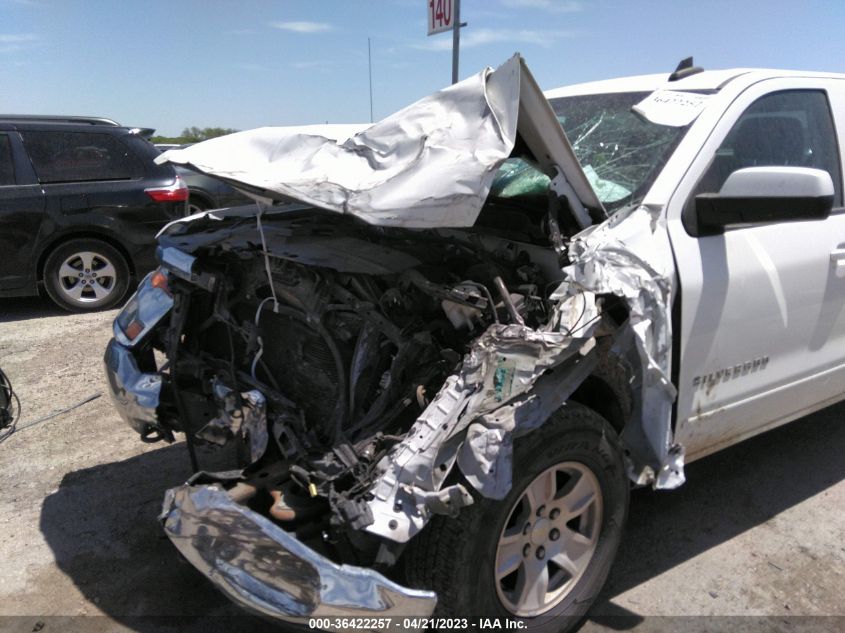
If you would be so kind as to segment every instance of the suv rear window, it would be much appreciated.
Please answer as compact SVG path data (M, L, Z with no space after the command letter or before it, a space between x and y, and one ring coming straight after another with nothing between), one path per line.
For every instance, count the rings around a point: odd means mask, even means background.
M109 134L81 132L23 131L21 133L39 181L45 183L132 179L141 175L142 170L136 158L125 145Z

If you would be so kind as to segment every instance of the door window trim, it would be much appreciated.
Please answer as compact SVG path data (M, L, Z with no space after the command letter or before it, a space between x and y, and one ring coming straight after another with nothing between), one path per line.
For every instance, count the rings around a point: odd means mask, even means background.
M837 120L831 105L832 101L829 89L814 79L805 77L778 77L765 79L748 86L732 98L731 104L726 107L689 164L686 174L675 188L667 206L669 210L668 221L679 221L690 238L699 239L704 236L698 236L690 229L694 204L690 204L697 186L706 173L717 151L746 110L760 99L772 94L789 91L810 91L821 92L825 97L834 133L835 156L839 171L838 178L835 183L837 191L843 192L843 165ZM845 212L845 198L832 210L831 215ZM701 166L705 152L712 152L706 163ZM680 212L672 213L671 209L680 203ZM839 79L829 78L824 82L843 81ZM729 127L723 127L723 122L731 120ZM684 197L682 203L677 198L683 193ZM742 110L735 114L739 106ZM745 103L741 106L737 103Z

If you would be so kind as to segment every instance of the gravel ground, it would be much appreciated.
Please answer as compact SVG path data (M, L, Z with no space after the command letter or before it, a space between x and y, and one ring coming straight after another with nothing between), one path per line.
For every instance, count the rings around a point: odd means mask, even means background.
M0 617L0 629L19 631L107 631L171 629L172 622L148 616L180 616L178 630L208 630L208 615L239 630L264 626L251 618L226 619L241 614L190 566L181 562L155 521L164 489L182 482L190 473L184 445L142 444L111 407L101 365L114 311L80 316L62 313L41 299L0 300L0 366L8 374L24 405L21 426L98 394L102 396L71 411L15 433L0 448ZM845 610L845 438L845 405L841 404L687 466L687 483L675 492L636 491L632 497L631 516L618 561L585 631L614 630L845 630ZM70 618L66 616L108 616L96 618Z

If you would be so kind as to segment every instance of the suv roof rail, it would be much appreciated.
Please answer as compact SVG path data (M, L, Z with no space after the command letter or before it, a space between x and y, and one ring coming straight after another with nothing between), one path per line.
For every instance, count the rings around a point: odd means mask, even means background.
M71 116L47 115L30 115L0 114L0 121L19 122L39 122L62 123L78 124L97 125L105 125L115 127L121 127L119 123L111 119L103 117Z

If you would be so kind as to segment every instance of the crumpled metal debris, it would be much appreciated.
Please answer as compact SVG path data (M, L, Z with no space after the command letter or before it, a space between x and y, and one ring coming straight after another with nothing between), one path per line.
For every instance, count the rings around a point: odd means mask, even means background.
M443 503L448 499L450 511L456 503L471 504L471 498L460 483L441 490L441 485L457 460L470 483L485 496L501 499L511 486L511 436L521 421L532 428L540 425L560 401L551 409L539 407L541 397L534 395L516 405L509 404L530 391L543 373L582 351L586 354L593 346L593 332L598 322L589 323L577 337L569 333L574 323L568 320L576 311L572 304L580 299L562 302L556 321L565 331L543 331L516 324L493 324L475 340L458 373L450 377L401 442L377 466L383 472L371 490L373 497L368 503L375 519L366 530L403 543L423 528L432 513L444 513Z
M233 390L218 380L212 383L212 392L220 414L195 433L197 437L215 444L224 445L233 437L243 437L249 444L251 462L257 461L265 452L268 440L268 430L266 414L266 399L259 390L251 390L240 394L240 398Z
M657 488L675 488L683 483L683 448L674 444L671 426L671 411L677 392L671 380L672 337L671 308L675 284L674 261L662 209L642 205L618 213L605 222L580 233L572 240L569 249L571 265L564 269L571 292L589 291L598 294L611 294L624 298L630 309L628 324L641 362L641 409L635 423L641 427L649 446L660 466L657 472L645 470L629 473L638 484L652 484Z
M217 138L180 150L165 151L156 161L189 165L211 175L249 186L244 191L259 191L269 198L301 201L323 209L354 215L374 224L414 227L472 226L483 205L498 167L510 154L515 143L519 107L520 59L517 55L494 72L490 68L427 97L374 124L342 142L316 133L303 133L301 128L261 128Z

